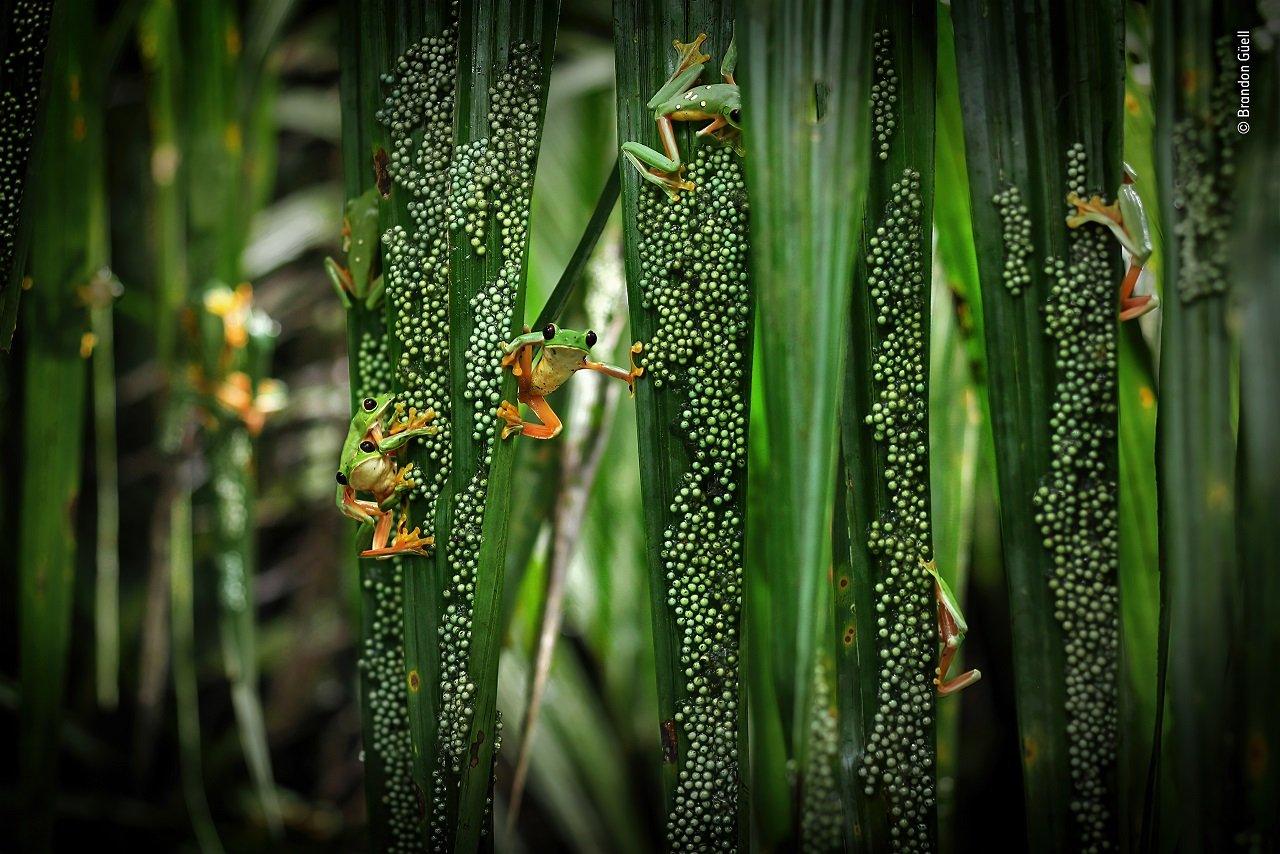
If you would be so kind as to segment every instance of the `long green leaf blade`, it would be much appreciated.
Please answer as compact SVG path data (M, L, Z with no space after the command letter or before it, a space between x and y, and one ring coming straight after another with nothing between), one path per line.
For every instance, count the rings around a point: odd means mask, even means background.
M1175 796L1197 807L1165 816L1164 832L1187 852L1221 850L1233 838L1241 783L1229 770L1232 679L1231 635L1238 611L1239 570L1235 537L1236 439L1233 421L1236 342L1229 313L1231 294L1228 234L1233 226L1234 152L1239 137L1231 111L1237 72L1232 29L1244 24L1229 19L1223 4L1200 0L1183 3L1164 2L1156 9L1155 24L1156 162L1164 237L1164 290L1160 369L1160 406L1157 423L1161 552L1167 611L1168 694L1173 721L1172 773Z
M34 234L30 258L30 287L25 306L23 466L18 547L18 632L21 688L19 766L23 788L24 842L29 851L52 847L59 739L67 674L77 542L75 509L81 477L87 367L79 348L88 321L76 291L105 259L85 257L88 246L103 247L106 241L90 232L106 224L93 216L90 196L83 189L106 181L102 165L102 92L96 72L91 27L92 2L63 2L55 17L51 42L50 82L40 160L58 167L41 169L30 188ZM51 460L44 449L53 434L66 439Z
M872 30L870 3L775 3L759 1L746 4L745 26L740 27L746 119L748 188L752 207L752 271L758 294L762 396L769 441L769 510L750 524L767 526L761 534L764 561L754 561L746 583L749 606L746 632L751 658L750 682L753 743L752 784L760 845L799 844L800 827L794 804L802 803L803 779L790 780L775 750L755 750L755 733L784 732L787 756L799 769L807 766L818 637L824 635L827 574L832 557L831 530L837 438L836 422L847 343L854 258L868 173L868 102ZM758 794L791 790L793 796L762 804Z
M747 267L747 220L742 161L731 145L697 140L693 132L704 124L677 120L675 137L693 189L679 190L675 199L641 177L637 166L625 159L621 167L626 277L632 339L643 342L644 376L636 383L636 404L650 602L652 609L667 846L682 850L732 847L743 832L739 778L739 614L741 605L751 353L752 299ZM702 84L727 83L715 71L733 39L732 4L716 1L669 4L635 0L614 5L619 142L652 146L658 138L654 109L645 106L677 67L681 46L699 41L707 57L699 79Z
M1015 679L1030 845L1039 852L1113 843L1117 816L1114 791L1117 629L1115 483L1115 289L1120 277L1115 241L1098 225L1067 231L1067 191L1113 197L1119 185L1121 94L1124 78L1120 5L1112 1L1072 4L998 2L955 6L956 53L964 108L967 157L986 339L990 408L995 443L1003 546L1013 620Z
M936 28L935 3L882 4L877 11L870 123L863 131L872 150L860 255L855 264L849 342L840 415L842 460L848 474L851 574L835 577L835 647L839 655L842 706L861 711L860 754L844 790L862 789L868 803L859 798L860 843L873 851L893 840L912 848L936 846L935 670L937 659L934 584L923 563L934 559L930 495L928 389L931 287Z

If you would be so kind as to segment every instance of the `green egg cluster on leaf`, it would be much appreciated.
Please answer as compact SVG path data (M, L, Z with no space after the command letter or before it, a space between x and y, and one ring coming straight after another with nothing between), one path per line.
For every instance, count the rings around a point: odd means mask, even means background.
M1000 215L1004 250L1004 262L1002 281L1012 295L1019 296L1031 282L1031 260L1034 250L1031 234L1031 218L1020 191L1017 186L1010 186L994 196L993 201Z
M1045 310L1047 332L1054 343L1055 387L1050 421L1052 457L1049 473L1035 496L1036 517L1054 565L1049 583L1065 646L1067 736L1073 793L1071 805L1084 851L1108 850L1111 837L1107 785L1116 760L1118 628L1118 531L1116 486L1106 450L1115 443L1116 324L1114 242L1106 228L1092 224L1069 232L1067 259L1051 259L1046 270L1052 282ZM1084 148L1077 142L1068 152L1067 189L1083 196L1089 191Z
M745 521L739 503L746 449L751 298L747 268L748 224L745 186L739 158L730 148L702 148L697 151L687 176L697 188L672 201L644 186L638 205L642 305L653 313L655 330L643 353L647 381L680 401L674 427L688 449L690 463L670 500L671 523L665 531L662 553L668 581L668 602L678 626L685 692L676 713L682 760L667 832L672 851L733 850L737 843L738 771L737 761L738 629L742 590L741 552Z
M927 297L930 279L929 257L923 251L925 227L919 174L908 168L891 188L890 197L867 241L867 285L875 314L873 380L875 399L864 422L883 451L883 477L889 504L869 528L867 545L881 566L874 589L879 698L859 773L868 796L881 790L890 805L890 832L896 850L926 851L931 845L928 816L935 802L932 735L935 695L933 676L937 651L932 582L920 562L929 559L930 538L927 409Z
M875 33L873 50L874 74L871 92L871 109L873 125L873 148L879 160L886 160L889 155L890 141L897 124L895 108L898 100L898 77L893 61L891 38L887 29Z

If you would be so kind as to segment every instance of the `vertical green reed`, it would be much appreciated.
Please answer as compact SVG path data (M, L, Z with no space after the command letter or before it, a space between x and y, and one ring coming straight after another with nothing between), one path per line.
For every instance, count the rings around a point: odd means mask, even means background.
M751 785L755 838L763 848L799 844L807 788L821 781L808 779L815 672L821 649L827 649L828 579L833 557L831 530L838 440L837 417L848 337L853 272L867 178L869 102L873 19L871 3L773 3L747 2L738 28L748 153L746 167L751 208L752 271L758 296L761 394L768 445L768 477L752 484L768 492L749 526L760 553L748 565L745 631L751 738ZM843 780L856 749L842 719L839 753Z
M43 120L40 104L48 85L45 72L45 50L49 37L53 0L11 0L2 6L6 26L0 29L0 54L5 60L0 69L0 106L3 110L6 132L0 140L0 183L6 188L0 203L0 350L8 351L15 326L33 221L32 205L24 203L26 186L38 153L38 132Z
M1241 564L1241 621L1236 637L1245 684L1240 692L1239 733L1236 749L1245 782L1243 832L1246 843L1257 850L1275 850L1280 844L1280 815L1274 807L1280 797L1280 761L1274 727L1274 712L1280 702L1280 677L1271 655L1280 645L1280 623L1274 618L1280 607L1280 570L1273 510L1280 505L1280 400L1274 393L1275 378L1280 375L1280 347L1274 332L1280 322L1280 243L1270 238L1280 229L1280 150L1274 143L1280 131L1280 51L1273 45L1268 51L1255 41L1249 62L1253 79L1250 137L1240 141L1235 186L1239 217L1232 247L1234 281L1239 283L1241 334L1241 433L1238 471L1241 514L1238 523Z
M843 782L844 791L856 791L857 815L847 815L846 824L856 828L854 847L929 850L936 845L935 669L938 651L933 582L920 562L933 560L929 454L929 325L931 298L935 76L937 64L935 4L924 2L880 5L875 22L870 124L864 129L872 151L859 255L856 259L840 424L851 554L848 571L834 575L835 635L842 707L852 710L842 725L846 733L859 726L857 757L841 771L857 778Z
M81 476L87 366L79 351L88 320L78 293L105 259L88 257L87 249L106 245L90 231L106 224L94 218L87 187L103 182L101 74L97 70L91 22L93 2L62 2L53 27L40 168L30 186L33 225L24 326L23 458L29 462L23 470L18 547L19 672L21 684L18 765L24 793L22 834L27 851L52 847L62 705L66 685L76 553L75 512ZM59 438L58 454L47 453L50 436Z
M1164 241L1160 381L1161 401L1157 424L1160 530L1168 663L1167 688L1172 720L1172 783L1176 803L1194 803L1197 808L1163 816L1160 830L1187 852L1218 850L1232 843L1241 806L1241 781L1231 772L1235 671L1230 638L1239 613L1240 569L1235 535L1236 439L1233 421L1236 346L1230 302L1238 297L1232 282L1231 235L1236 223L1234 169L1239 135L1230 105L1236 102L1236 28L1247 25L1222 4L1201 0L1185 3L1162 2L1155 11L1155 77L1157 136L1156 157Z
M1002 537L1013 619L1014 665L1030 843L1039 852L1114 845L1116 822L1115 774L1118 636L1115 388L1116 290L1122 273L1115 239L1098 226L1067 230L1067 191L1114 199L1120 181L1121 97L1124 78L1121 6L1113 1L1068 5L998 3L958 5L953 12L986 340L990 408L996 451Z
M699 123L677 123L677 138L693 189L672 200L625 161L621 163L624 253L632 340L643 341L644 376L637 381L635 396L648 575L657 671L666 843L671 850L722 850L736 848L743 837L739 724L739 617L742 597L747 434L751 364L752 294L747 271L747 205L742 158L729 146L694 138ZM703 84L722 83L719 69L734 32L731 4L719 2L691 2L670 7L638 0L614 6L619 140L659 145L653 111L644 106L677 66L672 42L689 43L705 32Z

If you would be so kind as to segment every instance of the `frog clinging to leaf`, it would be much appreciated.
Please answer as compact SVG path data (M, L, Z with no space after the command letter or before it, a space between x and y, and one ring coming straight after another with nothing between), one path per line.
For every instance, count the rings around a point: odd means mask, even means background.
M388 558L398 554L426 554L426 549L433 544L433 537L422 537L418 529L408 530L405 516L402 512L393 540L391 534L396 510L404 493L416 484L409 478L413 464L397 467L395 454L413 438L435 433L437 428L430 425L434 412L419 413L410 409L407 418L387 426L393 413L400 416L402 407L394 406L391 394L363 398L354 414L342 450L340 465L337 475L336 505L346 516L374 529L371 548L361 551L361 557ZM357 497L361 492L373 494L373 501Z
M629 371L586 358L598 338L591 329L584 332L558 328L555 324L547 324L541 331L525 333L502 347L502 366L510 368L518 380L518 400L531 408L542 423L527 422L521 418L518 406L504 399L496 413L506 424L501 434L504 440L518 433L536 439L552 439L560 433L563 424L545 399L578 370L591 370L623 381L633 388L635 379L644 373L644 369L635 365L633 357L643 349L639 341L630 348L632 363ZM537 361L532 360L535 347L541 349Z

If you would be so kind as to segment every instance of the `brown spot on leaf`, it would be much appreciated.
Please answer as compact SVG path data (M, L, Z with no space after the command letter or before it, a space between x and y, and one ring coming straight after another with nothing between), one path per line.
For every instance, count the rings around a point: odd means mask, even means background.
M1023 739L1023 750L1024 766L1030 766L1034 765L1038 757L1038 742L1034 737L1028 736Z
M407 674L407 681L410 692L417 694L421 687L421 679L418 672L415 668Z
M845 576L841 576L838 582L839 588L842 590L847 589L850 583L849 577Z
M478 731L476 739L472 743L470 749L470 767L473 768L477 767L479 763L479 751L485 739L485 735L483 731Z
M850 646L854 643L855 637L855 629L853 625L849 625L846 629L843 636L843 642L846 646Z
M665 763L675 763L677 759L677 736L675 722L669 719L661 722L662 745L663 759Z
M389 199L392 191L392 180L388 168L389 158L385 149L380 146L374 152L373 161L376 185L379 192L384 199Z

